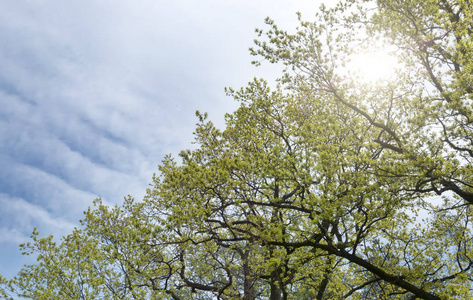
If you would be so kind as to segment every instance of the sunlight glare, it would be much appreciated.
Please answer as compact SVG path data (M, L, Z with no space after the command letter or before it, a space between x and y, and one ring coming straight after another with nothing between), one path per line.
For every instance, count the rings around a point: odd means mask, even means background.
M395 74L396 68L399 68L399 62L392 52L378 50L376 51L367 51L353 55L352 60L348 64L348 69L355 74L360 79L366 83L373 83L379 80L390 80Z

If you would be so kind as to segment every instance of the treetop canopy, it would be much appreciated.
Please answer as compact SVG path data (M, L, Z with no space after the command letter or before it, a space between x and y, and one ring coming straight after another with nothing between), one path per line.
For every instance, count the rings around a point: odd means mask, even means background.
M0 278L3 296L15 294L32 299L397 299L471 299L473 292L472 276L473 158L473 60L473 3L461 0L346 0L331 8L321 7L314 22L305 22L299 14L300 25L293 34L282 30L268 17L266 29L256 29L258 37L250 51L256 57L255 64L282 63L285 68L276 86L256 78L241 89L227 89L227 93L241 104L236 111L226 115L226 128L217 129L205 114L197 112L198 121L195 132L196 150L183 150L177 158L168 155L162 162L146 197L141 202L127 196L122 206L106 207L99 199L85 214L82 226L56 244L52 237L40 238L35 230L31 242L21 246L25 254L37 254L37 264L25 266L14 279ZM390 77L365 81L360 71L350 70L350 63L365 50L374 51L388 49L397 61L396 69Z

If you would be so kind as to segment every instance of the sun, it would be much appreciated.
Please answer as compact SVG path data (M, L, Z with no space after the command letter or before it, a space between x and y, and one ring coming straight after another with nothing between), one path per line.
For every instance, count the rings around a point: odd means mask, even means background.
M396 71L400 66L399 61L395 54L392 50L385 48L373 48L360 51L352 56L351 59L347 65L350 74L356 76L357 79L367 83L374 83L380 81L388 81L394 78Z

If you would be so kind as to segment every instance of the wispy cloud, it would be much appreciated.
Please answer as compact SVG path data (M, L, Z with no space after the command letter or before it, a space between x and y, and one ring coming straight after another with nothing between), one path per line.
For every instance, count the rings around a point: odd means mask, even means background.
M234 110L235 104L222 93L224 86L241 86L256 76L275 76L252 68L247 50L254 38L253 29L262 25L267 14L287 25L295 25L295 10L312 10L305 15L310 15L317 5L311 1L284 0L277 6L271 1L221 1L215 0L193 1L150 0L138 1L47 0L27 1L0 0L0 134L0 247L3 254L0 260L0 273L13 274L23 262L17 251L17 244L27 238L35 226L44 234L62 235L70 231L94 198L101 197L111 204L121 202L123 196L130 194L139 199L143 196L156 166L165 154L191 147L195 110L208 111L218 125L222 125L223 113Z
M35 226L33 225L40 223L46 226L46 228L53 232L61 232L65 234L71 231L78 223L69 221L61 217L48 212L42 205L37 204L33 204L21 198L11 198L4 194L0 194L0 204L5 214L5 218L2 219L1 227L0 242L13 242L17 243L24 242L26 232L31 232ZM22 216L19 218L14 216Z

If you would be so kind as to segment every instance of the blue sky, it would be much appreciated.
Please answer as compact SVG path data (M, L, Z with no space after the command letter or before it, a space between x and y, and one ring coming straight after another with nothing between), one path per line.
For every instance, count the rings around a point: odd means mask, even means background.
M100 197L108 204L118 204L128 193L138 199L142 198L154 172L164 155L192 147L192 133L196 122L195 110L206 111L217 125L222 126L224 113L233 111L237 105L224 94L224 86L241 87L254 77L274 78L274 69L267 65L259 68L252 66L248 49L255 37L254 28L264 26L264 18L269 15L285 28L294 28L297 24L296 11L301 11L305 19L311 19L321 1L297 0L210 0L192 1L142 0L138 1L86 0L0 0L0 254L0 273L10 277L29 259L19 255L18 244L26 241L35 226L42 234L59 236L69 233L95 198Z

